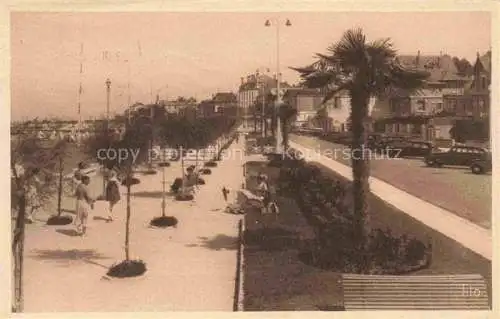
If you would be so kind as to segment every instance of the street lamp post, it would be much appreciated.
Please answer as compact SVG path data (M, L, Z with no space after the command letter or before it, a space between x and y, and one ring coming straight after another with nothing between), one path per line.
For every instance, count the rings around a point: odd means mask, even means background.
M110 99L110 90L111 82L108 77L105 83L106 85L107 98L106 111L106 123L104 126L106 139L109 140L109 119ZM103 175L103 196L105 196L106 184L106 168L104 164L103 167L103 171L102 169Z
M277 49L276 54L276 58L277 66L276 64L277 74L277 84L276 88L277 90L276 94L277 96L276 103L275 107L277 116L276 117L276 153L281 153L282 151L281 121L279 114L279 109L282 103L280 86L281 84L280 61L280 28L281 22L279 18L276 18L272 24L270 20L265 21L265 27L269 27L273 24L276 28L276 43ZM285 23L287 27L291 26L291 22L288 18Z
M107 98L106 111L106 120L109 125L109 118L110 100L110 88L111 82L108 77L105 83L106 85Z

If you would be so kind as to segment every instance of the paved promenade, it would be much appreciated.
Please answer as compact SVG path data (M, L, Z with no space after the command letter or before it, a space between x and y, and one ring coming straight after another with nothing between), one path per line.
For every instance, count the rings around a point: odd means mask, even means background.
M25 258L25 312L90 312L179 311L232 311L234 294L237 257L238 222L241 217L224 213L225 204L221 191L222 185L231 190L230 195L234 195L243 182L242 171L243 158L236 156L220 162L218 167L212 169L212 175L203 175L208 185L201 185L193 202L177 202L167 197L167 215L174 215L179 221L177 228L157 229L149 227L149 220L161 214L161 171L156 175L138 175L142 182L133 188L130 242L131 257L141 259L146 263L148 270L144 275L136 278L116 279L104 276L111 265L124 259L125 215L126 211L125 194L115 209L115 220L109 224L103 220L107 215L104 202L98 202L89 219L88 233L85 237L74 236L73 226L47 226L41 221L27 227ZM181 174L180 162L173 162L171 167L166 168L168 185ZM92 179L92 188L97 195L102 191L102 180L97 176ZM232 149L243 148L241 139L238 145L233 144Z
M370 179L370 187L373 194L399 209L417 220L450 238L491 261L492 259L492 240L491 231L481 227L450 212L429 203L407 193L389 184L372 177ZM335 171L349 180L352 180L352 172L350 167L324 156L315 153L314 160ZM290 142L290 146L310 155L312 150L294 142Z

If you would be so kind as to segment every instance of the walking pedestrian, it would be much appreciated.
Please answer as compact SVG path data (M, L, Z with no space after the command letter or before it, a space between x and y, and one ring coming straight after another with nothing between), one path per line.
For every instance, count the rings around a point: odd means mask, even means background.
M81 180L81 183L77 187L75 194L77 202L76 218L75 221L77 232L81 235L85 235L87 226L88 215L94 204L94 199L90 195L89 191L88 186L90 182L90 176L84 175Z
M25 218L27 223L34 223L34 215L37 210L41 207L41 202L39 196L39 188L41 187L41 183L38 177L39 171L38 167L32 170L32 178L26 186L26 193L27 197L26 206L26 214Z
M222 189L223 196L225 201L227 202L228 198L229 190L224 186Z
M85 165L83 162L79 162L73 176L73 191L76 191L77 186L81 183L81 181L83 174L83 170L85 169Z
M110 174L106 187L105 195L105 199L108 203L109 204L108 209L108 216L107 221L109 222L113 221L112 213L114 206L118 203L121 198L119 187L119 183L115 172L110 170Z

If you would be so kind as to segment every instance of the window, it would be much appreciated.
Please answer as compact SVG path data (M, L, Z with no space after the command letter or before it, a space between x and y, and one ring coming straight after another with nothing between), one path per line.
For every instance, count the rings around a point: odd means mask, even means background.
M341 98L338 96L334 98L334 108L338 108L337 109L341 108Z
M426 104L424 99L419 99L419 101L418 99L416 103L417 107L416 110L419 111L425 111L426 105L424 104Z
M483 76L481 79L482 81L482 89L486 89L487 88L487 84L486 77Z

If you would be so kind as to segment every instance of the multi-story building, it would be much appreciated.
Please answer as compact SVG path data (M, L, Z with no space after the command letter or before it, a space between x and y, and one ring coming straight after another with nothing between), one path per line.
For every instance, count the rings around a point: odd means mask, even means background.
M478 54L473 68L474 72L472 80L461 95L450 94L444 96L444 107L447 113L462 117L472 118L477 120L486 119L489 117L490 109L490 96L491 74L491 50L482 56Z
M210 117L224 114L227 115L236 117L238 110L237 98L235 94L230 92L220 92L213 95L212 99L202 101L198 106L200 116L206 117Z
M288 104L294 109L296 110L296 116L293 126L298 127L305 126L312 123L323 101L324 95L320 91L316 89L294 88L290 88L284 95L283 100Z
M389 98L376 101L372 115L375 121L373 130L390 134L407 135L424 139L449 139L448 128L453 120L448 118L443 120L441 115L447 114L447 106L445 102L445 96L452 95L458 96L464 94L466 87L471 80L469 77L460 75L451 56L447 55L425 56L419 53L415 56L398 56L397 60L404 67L411 70L416 70L425 72L429 75L423 88L413 91L397 90ZM434 121L434 117L440 119Z
M277 80L276 76L272 77L265 74L256 73L248 76L246 78L242 77L237 99L238 107L241 113L243 120L243 126L248 129L256 124L254 123L255 112L254 108L259 97L271 94L276 95L277 89ZM283 97L287 89L291 87L288 83L284 82L280 85L281 96Z

